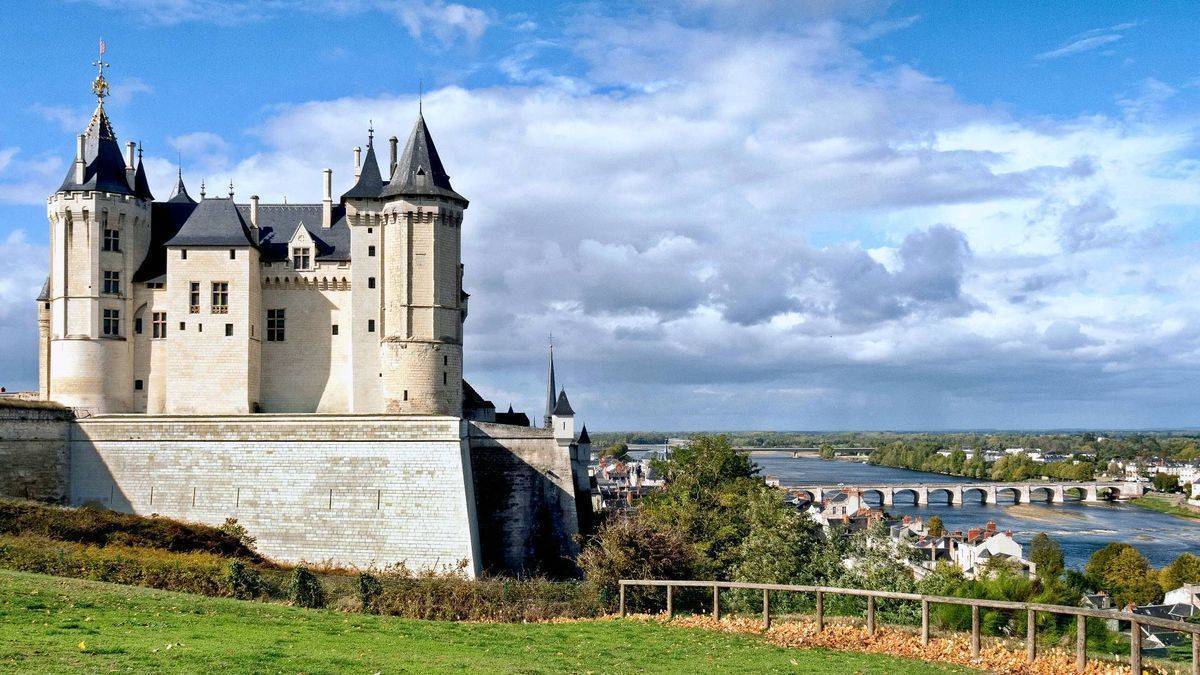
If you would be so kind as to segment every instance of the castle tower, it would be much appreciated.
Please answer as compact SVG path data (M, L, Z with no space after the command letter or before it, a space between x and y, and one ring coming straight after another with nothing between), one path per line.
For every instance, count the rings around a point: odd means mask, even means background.
M364 159L356 147L355 160L356 182L341 198L351 232L351 286L354 290L351 301L350 315L351 385L349 408L356 413L382 413L380 351L380 333L382 289L383 234L383 191L387 184L382 178L374 147L374 126L368 130L368 143Z
M462 416L462 328L464 317L461 254L461 222L468 201L453 190L422 114L417 121L381 195L386 202L382 210L383 230L377 253L381 260L381 312L378 322L382 408L388 413Z
M96 61L99 72L92 86L98 104L86 130L77 137L75 159L60 188L47 201L47 213L50 226L51 274L39 311L47 313L47 333L40 356L46 397L68 406L87 409L96 413L131 412L135 384L132 370L133 295L132 277L145 256L150 242L150 193L144 170L134 156L134 146L130 144L125 159L103 105L109 89L104 73L107 63Z

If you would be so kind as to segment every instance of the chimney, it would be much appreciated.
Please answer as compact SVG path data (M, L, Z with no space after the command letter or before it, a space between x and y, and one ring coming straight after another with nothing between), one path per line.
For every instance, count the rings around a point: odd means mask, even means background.
M323 217L322 226L327 229L332 226L332 170L328 168L323 170L324 178L324 198L322 204L322 215Z
M355 146L353 151L354 153L354 169L355 167L354 175L356 180L360 177L361 169L361 146Z
M84 158L86 138L84 134L79 134L77 138L77 150L74 167L75 173L75 182L81 184L85 181L86 166Z
M258 223L259 195L252 195L250 199L250 216L251 226L256 229L259 227Z
M136 144L132 141L128 141L126 144L126 169L127 179L131 187L134 183L135 169L135 154Z
M392 136L389 140L390 150L390 161L389 178L394 175L396 169L398 158L397 148L398 144L398 139L396 136Z

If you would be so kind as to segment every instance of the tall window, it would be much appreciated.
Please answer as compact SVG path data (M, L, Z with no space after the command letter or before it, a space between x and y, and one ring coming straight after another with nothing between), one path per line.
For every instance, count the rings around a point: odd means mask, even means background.
M120 293L120 273L117 271L103 271L103 293L106 294L116 295Z
M152 338L157 339L161 339L166 337L166 312L152 312Z
M106 336L120 336L119 310L115 309L104 309L102 316L102 334Z
M228 282L212 282L212 289L211 297L212 305L212 313L217 314L224 314L228 313Z
M281 342L285 340L285 309L267 309L267 341Z
M293 268L299 270L306 270L310 269L311 263L311 249L307 247L294 247L292 250Z
M368 256L373 257L376 255L376 248L374 245L370 245L369 247L368 245Z
M102 250L107 251L119 252L121 250L120 245L120 231L116 229L110 229L106 228L104 231L103 245Z
M189 313L199 313L200 305L200 282L190 282L189 287Z

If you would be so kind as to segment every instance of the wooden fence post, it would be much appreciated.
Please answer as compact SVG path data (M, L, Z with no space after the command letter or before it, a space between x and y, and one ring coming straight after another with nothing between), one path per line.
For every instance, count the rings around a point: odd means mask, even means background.
M712 612L714 620L720 620L719 594L719 586L714 582L713 589L713 608Z
M1130 621L1130 637L1131 641L1130 654L1130 670L1133 675L1141 675L1142 671L1141 649L1142 637L1140 624L1136 621Z
M929 620L929 600L922 600L921 605L921 638L923 646L928 646L930 637Z
M820 632L824 630L824 595L822 591L816 591L816 611L817 631Z
M666 587L666 606L667 618L669 619L673 617L673 586L669 583Z
M971 605L972 621L972 629L970 641L970 650L972 658L977 658L980 653L980 609L978 605Z
M1027 661L1031 663L1036 660L1037 653L1036 636L1036 612L1032 609L1027 611L1027 630L1026 643Z
M764 630L769 630L771 626L769 598L769 591L765 589L763 591L763 624Z
M1086 617L1083 615L1077 615L1076 666L1077 672L1082 673L1086 670Z
M619 595L620 615L622 618L626 617L626 585L623 583L621 583L619 589Z
M868 596L867 601L867 627L868 635L872 636L875 634L876 622L876 605L874 596Z
M1192 633L1192 675L1200 675L1200 633Z

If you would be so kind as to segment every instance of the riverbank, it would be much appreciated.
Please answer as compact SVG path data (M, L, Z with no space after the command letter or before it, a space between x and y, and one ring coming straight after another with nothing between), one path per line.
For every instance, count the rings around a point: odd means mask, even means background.
M1177 500L1165 495L1148 493L1142 497L1128 501L1129 503L1145 509L1151 510L1177 517L1200 522L1200 508L1192 507L1181 500Z

